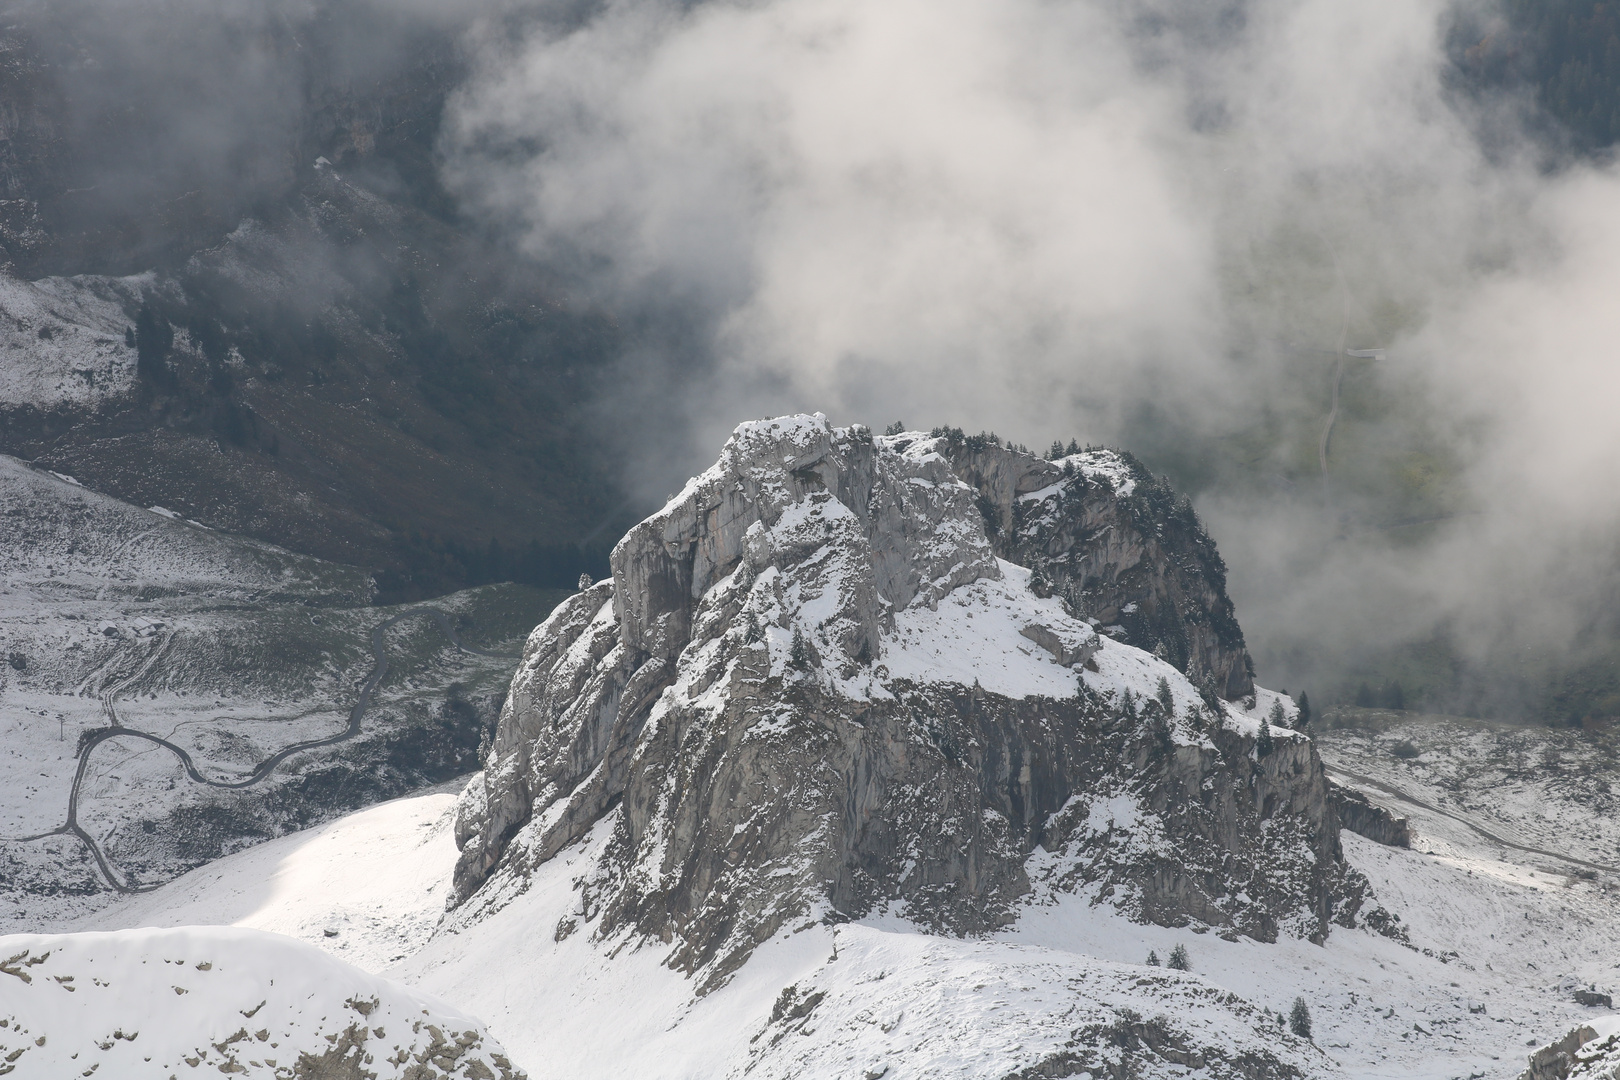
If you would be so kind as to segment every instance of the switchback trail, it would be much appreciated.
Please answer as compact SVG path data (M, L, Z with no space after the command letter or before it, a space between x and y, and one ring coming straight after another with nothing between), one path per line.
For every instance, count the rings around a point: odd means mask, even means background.
M1498 835L1464 816L1444 809L1417 798L1387 783L1331 765L1329 771L1343 776L1358 783L1372 787L1398 800L1456 821L1494 843L1512 849L1540 855L1578 866L1608 873L1620 874L1620 868L1576 858L1567 854L1523 844Z
M360 689L355 705L351 708L346 728L334 736L292 744L263 759L243 778L229 781L215 780L201 774L187 750L159 736L121 726L112 705L112 693L101 696L111 726L84 733L77 750L78 761L64 824L47 832L19 838L14 842L26 842L59 835L75 835L86 846L109 884L121 893L137 893L157 889L161 883L142 886L132 885L118 876L93 837L79 824L77 814L82 782L94 748L113 738L145 740L174 753L188 777L198 784L219 789L243 789L262 782L284 761L296 754L345 742L360 733L362 720L373 694L389 670L384 637L385 631L403 620L419 616L430 616L458 650L474 655L515 660L521 657L479 650L462 642L448 617L439 609L429 608L400 613L374 627L369 637L375 664Z

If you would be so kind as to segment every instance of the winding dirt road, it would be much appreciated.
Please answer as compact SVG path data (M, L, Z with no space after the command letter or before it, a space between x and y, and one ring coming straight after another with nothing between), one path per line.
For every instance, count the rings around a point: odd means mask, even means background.
M1336 766L1328 766L1329 771L1366 786L1374 788L1397 800L1458 822L1488 840L1504 847L1557 860L1577 866L1613 874L1620 874L1620 868L1577 858L1568 854L1528 845L1508 839L1455 812L1449 811L1411 795L1388 783Z
M78 822L78 807L82 783L95 748L112 739L136 739L156 744L175 755L187 776L197 784L220 789L243 789L262 782L285 760L304 751L340 744L360 734L362 720L373 694L389 670L384 637L386 630L406 619L422 616L431 617L459 651L487 657L516 660L518 656L488 652L464 644L447 616L439 609L427 608L401 613L375 626L369 637L375 664L361 687L344 730L330 737L291 744L259 762L244 778L226 781L210 779L199 771L187 750L159 736L121 726L113 706L113 691L100 695L110 726L84 733L77 750L78 763L70 794L65 822L60 827L31 836L15 838L12 842L28 842L61 835L74 835L85 845L110 885L121 893L135 893L153 890L160 885L132 885L115 871L96 841Z

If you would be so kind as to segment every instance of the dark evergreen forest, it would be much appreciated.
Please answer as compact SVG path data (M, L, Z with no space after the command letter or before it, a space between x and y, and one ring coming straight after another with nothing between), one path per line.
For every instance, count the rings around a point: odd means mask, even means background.
M1472 11L1458 16L1448 36L1449 50L1461 87L1474 96L1521 95L1532 99L1536 113L1534 122L1557 150L1606 156L1620 138L1620 4L1598 0L1503 0L1493 12Z

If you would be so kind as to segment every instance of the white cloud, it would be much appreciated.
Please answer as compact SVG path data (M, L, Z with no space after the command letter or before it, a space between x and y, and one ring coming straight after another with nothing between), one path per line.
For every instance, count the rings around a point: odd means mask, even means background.
M521 233L532 252L577 267L621 310L681 314L687 345L685 386L663 403L697 427L692 460L648 463L653 475L699 467L737 418L813 406L845 419L988 427L1022 440L1144 438L1143 403L1172 442L1240 430L1270 404L1313 425L1325 406L1326 366L1291 347L1387 346L1389 421L1372 436L1446 447L1478 512L1423 545L1375 532L1344 540L1309 492L1216 491L1206 500L1251 640L1280 658L1288 641L1313 636L1349 653L1450 620L1475 620L1492 640L1526 627L1567 633L1582 620L1568 567L1606 568L1613 550L1591 539L1614 522L1620 427L1608 418L1615 395L1620 182L1592 166L1545 177L1509 141L1488 158L1444 88L1443 5L1435 0L1256 0L1194 10L1150 0L709 0L610 0L585 12L533 9L517 38L487 34L482 72L458 97L446 143L451 186ZM636 355L658 353L656 327Z

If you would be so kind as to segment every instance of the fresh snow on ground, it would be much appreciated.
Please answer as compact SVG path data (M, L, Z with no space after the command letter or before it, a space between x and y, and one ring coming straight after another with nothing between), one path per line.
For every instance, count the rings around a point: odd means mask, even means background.
M894 638L887 640L880 660L893 678L922 682L979 683L987 691L1015 698L1036 695L1063 698L1074 698L1078 688L1076 671L1061 666L1051 654L1020 633L1025 627L1037 624L1071 629L1077 636L1097 637L1088 626L1064 613L1061 599L1036 597L1027 587L1029 571L1009 562L997 560L1003 576L998 580L985 578L957 588L938 602L936 611L918 603L896 613Z
M594 942L586 928L561 938L547 931L565 918L583 919L579 881L612 831L611 815L583 841L540 868L525 891L498 912L470 926L455 925L392 973L473 1009L500 1034L519 1062L536 1078L663 1077L687 1080L727 1076L843 1078L998 1077L1062 1051L1076 1027L1115 1024L1127 1011L1145 1018L1174 1014L1176 1025L1235 1057L1247 1050L1268 1050L1307 1072L1332 1068L1320 1051L1280 1033L1272 1018L1199 976L1097 960L1077 952L1008 939L964 940L921 933L901 922L879 918L840 926L810 925L762 945L730 983L697 1000L690 979L661 965L669 946L626 938Z
M42 411L69 406L89 406L130 392L134 386L136 350L126 344L125 335L135 322L129 312L138 307L143 289L151 284L151 274L119 279L93 277L47 278L31 282L0 274L0 407L31 407Z
M932 611L925 604L914 604L896 614L894 636L886 636L880 661L890 678L926 682L954 682L966 685L977 681L987 691L1013 697L1039 696L1073 698L1082 679L1095 692L1120 696L1128 692L1139 700L1156 695L1161 678L1170 686L1177 717L1201 702L1196 687L1170 663L1094 632L1085 622L1068 614L1060 597L1040 598L1029 590L1030 570L1000 559L1001 579L983 578L951 591ZM1096 641L1095 670L1064 668L1052 654L1021 633L1026 627L1041 625L1078 640L1088 637ZM1224 723L1245 734L1254 735L1275 702L1282 702L1287 719L1297 717L1297 706L1283 695L1257 687L1254 706L1246 710L1242 703L1226 703ZM866 684L853 680L841 689L852 696L882 694L881 686L865 691ZM1273 734L1279 740L1304 736L1280 727Z
M458 783L452 789L382 803L310 830L271 840L195 870L151 893L130 897L103 913L63 925L63 930L226 925L277 933L319 946L364 969L376 972L418 951L431 937L444 911L448 882L457 854L449 831Z
M359 969L285 937L236 928L190 927L181 929L0 937L0 1067L22 1079L101 1075L117 1078L233 1073L281 1078L310 1075L416 1079L456 1076L511 1077L504 1052L477 1020L452 1006Z
M219 860L147 896L128 899L81 927L211 921L279 930L444 999L482 1018L520 1066L536 1077L704 1078L737 1074L840 1078L891 1067L886 1076L1000 1076L1049 1053L1058 1018L1129 1009L1147 1018L1164 1013L1219 1045L1236 1045L1274 1028L1297 996L1310 1004L1316 1051L1276 1034L1269 1048L1311 1076L1429 1080L1516 1077L1532 1050L1601 1014L1573 1002L1570 990L1590 983L1612 991L1620 949L1612 882L1557 874L1531 856L1515 863L1467 829L1442 842L1419 820L1414 850L1386 848L1346 832L1346 853L1411 935L1411 947L1364 930L1335 929L1324 947L1285 937L1274 945L1131 923L1085 894L1033 902L1012 930L981 941L921 935L901 920L877 916L850 926L805 928L764 945L728 985L698 1001L688 978L661 965L667 946L624 939L592 941L588 923L557 941L559 922L582 917L582 878L611 829L611 818L548 864L502 910L470 926L450 917L424 945L455 854L444 820L447 794L401 800ZM770 1019L789 987L798 1002L823 993L809 1023ZM1165 958L1178 943L1189 950L1194 972L1185 978L1144 964L1150 950ZM404 937L389 931L389 911L413 931ZM387 967L406 939L413 954ZM316 880L319 866L331 866L331 882Z
M34 930L108 902L106 878L76 835L40 836L63 828L79 762L80 738L116 723L131 733L96 743L79 776L78 822L107 853L112 869L126 884L162 880L209 857L357 805L340 787L331 793L337 807L281 802L284 826L256 812L254 800L307 770L325 768L352 743L290 757L262 784L238 791L207 787L187 777L174 753L132 733L162 737L184 750L206 779L239 783L257 764L285 747L343 734L361 685L374 668L371 631L395 615L409 616L382 635L390 672L361 720L363 738L383 737L443 708L448 684L461 683L468 697L503 692L514 660L460 654L426 610L480 620L481 631L493 616L527 628L534 610L521 596L497 586L391 611L369 606L374 586L367 573L157 515L0 454L0 932Z

